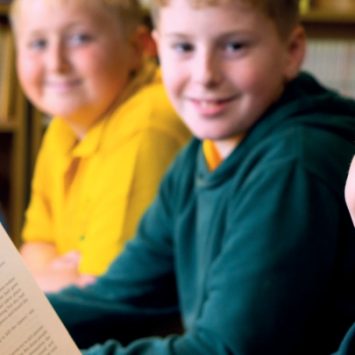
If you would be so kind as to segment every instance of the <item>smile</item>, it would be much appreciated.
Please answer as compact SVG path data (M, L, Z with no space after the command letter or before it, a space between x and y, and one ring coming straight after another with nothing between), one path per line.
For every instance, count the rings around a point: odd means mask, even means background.
M52 90L54 90L57 92L66 92L79 85L80 84L80 80L78 79L74 80L62 81L48 81L46 84L46 86Z
M204 116L215 116L220 114L225 110L229 103L233 101L238 96L231 96L231 97L220 99L190 99L191 102L194 106L198 112L200 114Z

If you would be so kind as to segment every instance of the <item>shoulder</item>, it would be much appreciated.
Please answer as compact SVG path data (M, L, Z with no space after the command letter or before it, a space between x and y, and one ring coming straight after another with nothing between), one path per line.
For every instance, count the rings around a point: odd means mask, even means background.
M161 81L158 80L142 88L130 101L130 107L138 113L144 114L146 119L147 124L157 127L167 127L181 128L183 124L170 102L165 89Z
M183 144L190 138L191 134L171 105L161 81L157 81L144 86L140 89L130 98L114 111L112 115L108 118L109 122L106 131L108 136L113 136L106 145L111 147L120 143L118 142L140 135L149 135L165 137L176 142L180 145Z
M295 81L291 83L279 101L251 131L250 138L253 144L249 145L251 150L262 152L262 160L267 164L285 161L295 161L306 169L329 179L335 178L334 173L343 181L352 156L355 151L354 139L355 133L355 101L340 95L335 92L323 87L309 75L301 74Z
M308 117L303 115L290 117L283 123L265 132L263 136L258 136L255 131L255 136L251 137L251 142L245 142L249 145L246 150L244 162L249 166L249 170L262 175L266 172L278 175L288 171L301 172L310 179L326 185L330 189L337 190L337 194L342 195L348 169L351 159L355 152L354 142L349 139L348 134L341 123L342 119L327 121L326 115L313 113Z

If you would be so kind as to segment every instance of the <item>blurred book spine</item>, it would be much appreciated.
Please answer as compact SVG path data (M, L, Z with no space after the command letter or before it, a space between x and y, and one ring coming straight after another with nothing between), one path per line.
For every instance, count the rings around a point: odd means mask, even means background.
M7 26L0 26L0 121L5 122L9 121L12 111L14 103L14 93L15 67L15 63L13 43L11 29Z
M314 74L319 80L323 84L338 91L342 94L355 98L355 36L354 39L327 39L325 38L309 39L308 44L308 48L303 68L304 69Z
M311 1L309 0L300 0L299 2L299 6L301 14L305 14L306 13L310 10L311 6Z

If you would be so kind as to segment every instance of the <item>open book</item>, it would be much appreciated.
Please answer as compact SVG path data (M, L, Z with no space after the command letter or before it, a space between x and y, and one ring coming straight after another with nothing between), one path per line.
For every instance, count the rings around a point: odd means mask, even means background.
M0 225L0 355L76 355L81 353L72 339L42 291L39 288L24 264L22 258L1 224Z

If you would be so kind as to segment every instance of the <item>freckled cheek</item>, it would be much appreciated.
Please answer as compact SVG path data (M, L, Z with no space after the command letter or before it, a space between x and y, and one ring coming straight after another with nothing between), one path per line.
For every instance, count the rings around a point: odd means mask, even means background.
M169 100L175 109L176 110L178 110L178 105L179 107L178 101L179 103L177 91L175 87L174 83L171 79L171 77L164 76L166 77L163 78L164 84L164 86L166 90Z
M167 92L171 102L176 110L180 110L179 109L181 105L181 89L180 91L179 87L175 86L171 83L170 85L166 86Z
M128 79L128 73L126 72L124 63L118 61L114 63L106 58L98 56L86 57L80 60L76 57L75 64L75 73L82 78L89 89L90 88L95 91L108 91L112 90L115 91L120 90L121 86L125 86Z
M43 71L39 61L33 60L20 56L19 57L17 63L17 71L19 79L25 91L39 90L41 84L43 80Z
M176 70L176 67L170 66L172 67L166 67L164 71L164 84L171 96L178 97L183 94L184 89L186 85L186 78L183 72L181 71Z
M266 84L263 79L263 73L256 70L255 69L251 70L247 68L242 70L238 70L238 74L235 78L235 82L237 86L238 86L240 90L249 92L260 91L262 87Z

